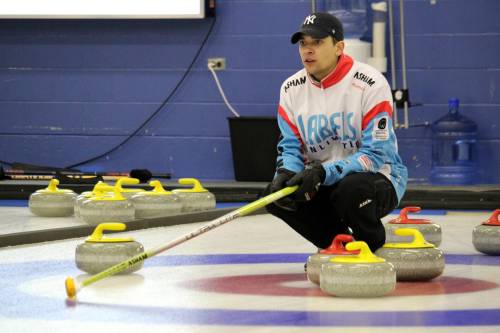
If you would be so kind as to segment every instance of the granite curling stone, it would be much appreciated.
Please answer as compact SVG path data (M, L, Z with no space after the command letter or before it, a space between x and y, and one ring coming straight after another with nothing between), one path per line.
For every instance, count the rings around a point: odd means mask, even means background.
M133 205L129 200L122 196L118 189L114 187L114 195L110 196L106 193L94 196L82 202L79 211L80 219L89 225L94 226L107 221L126 222L133 221L135 217L135 211Z
M500 255L500 223L499 219L500 209L496 209L488 220L484 222L480 225L474 227L473 232L472 241L475 248L478 251L488 255Z
M75 256L76 266L81 270L90 274L95 274L124 261L145 251L143 245L135 241L131 238L112 238L103 236L103 231L106 230L120 231L125 230L126 226L122 223L102 223L97 226L91 236L86 239L85 243L79 244L76 249ZM120 274L126 274L134 272L143 267L143 260L139 263L119 273Z
M183 185L193 185L192 189L174 189L172 192L177 195L180 199L183 205L182 212L191 212L215 209L216 203L215 196L201 185L201 184L197 179L191 178L182 178L177 181Z
M95 196L104 195L106 192L113 191L113 187L105 183L106 182L99 181L94 187L92 191L87 191L83 192L79 195L77 197L74 204L74 209L75 217L79 219L80 219L80 214L79 210L82 203L86 200L90 198Z
M361 241L357 241L346 244L346 250L351 251L360 250L359 254L355 255L333 257L329 262L322 265L320 273L320 286L321 290L328 294L340 297L359 298L378 297L386 295L390 293L395 289L396 283L396 272L394 266L382 258L375 256L370 250L367 244Z
M419 230L410 228L401 228L394 231L398 236L412 237L413 241L409 243L387 243L381 248L376 251L376 254L394 265L396 269L397 281L421 281L430 280L439 276L443 273L445 265L444 255L442 251L426 241Z
M394 233L394 230L401 228L411 228L419 230L422 234L427 242L431 243L437 247L441 244L442 236L442 232L441 227L437 224L431 223L431 221L427 219L408 219L408 212L417 213L421 211L421 207L406 207L401 210L399 217L390 221L384 225L386 232L386 243L399 243L397 242L407 243L412 241L412 237L408 236L399 236Z
M144 218L151 218L174 215L180 213L182 210L183 205L179 197L171 192L164 189L160 181L154 180L149 183L154 189L150 191L146 191L133 195L131 199L135 209L135 216L137 219Z
M343 234L338 234L334 239L331 245L327 248L322 250L317 253L310 256L308 258L306 266L306 272L308 280L313 283L319 285L320 281L320 273L321 265L325 263L329 262L329 260L335 256L353 255L359 253L359 251L349 251L344 248L344 243L348 243L353 241L353 237L351 235Z
M44 189L38 190L31 194L29 198L29 210L35 215L43 217L64 217L73 215L74 211L74 205L77 195L74 191L70 190L60 189L56 188L59 183L57 179L52 179L49 183L48 187Z

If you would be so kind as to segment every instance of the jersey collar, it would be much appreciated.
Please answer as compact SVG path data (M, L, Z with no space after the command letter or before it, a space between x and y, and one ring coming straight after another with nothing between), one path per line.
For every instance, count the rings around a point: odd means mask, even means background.
M337 83L343 79L351 69L353 65L353 59L346 54L342 54L339 58L339 60L336 66L330 74L329 74L320 82L316 80L308 74L307 75L313 85L319 88L327 88Z

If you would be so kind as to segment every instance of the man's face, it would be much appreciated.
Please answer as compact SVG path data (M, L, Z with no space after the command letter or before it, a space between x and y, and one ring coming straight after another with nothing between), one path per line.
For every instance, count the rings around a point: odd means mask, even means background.
M342 53L343 49L343 42L341 41L334 44L333 38L331 36L321 39L315 39L310 36L304 35L302 39L299 42L299 51L301 58L303 64L308 73L318 80L321 80L327 76L336 66L338 58Z

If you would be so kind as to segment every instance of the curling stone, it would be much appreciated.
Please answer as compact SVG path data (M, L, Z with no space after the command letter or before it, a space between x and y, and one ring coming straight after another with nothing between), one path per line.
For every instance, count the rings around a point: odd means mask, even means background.
M121 231L127 229L124 223L102 223L97 226L91 236L86 239L85 243L79 244L76 249L75 256L76 266L81 270L90 274L96 274L127 259L144 252L143 245L135 241L131 238L112 238L103 236L103 230ZM122 274L131 273L138 270L143 266L143 261L119 273Z
M330 261L321 266L320 277L320 287L325 293L340 297L349 297L353 298L368 297L376 297L383 296L391 292L395 289L396 281L396 272L394 266L382 258L375 256L370 250L367 244L361 241L357 241L346 244L346 250L351 251L360 250L359 254L355 255L333 257Z
M477 226L473 230L473 237L472 239L474 247L480 252L490 255L500 255L500 223L499 219L500 209L496 209L488 220Z
M130 199L134 195L146 191L142 189L124 188L123 189L122 185L133 185L138 184L140 183L139 179L135 178L124 177L120 177L116 182L114 186L125 198Z
M171 192L164 189L160 181L154 180L149 183L154 189L150 191L141 192L132 196L131 200L135 208L135 216L137 219L142 218L151 218L163 216L168 216L177 214L181 212L183 204L179 197Z
M401 228L394 231L398 236L410 237L414 239L409 243L387 243L374 253L392 263L396 267L397 281L423 281L432 279L440 276L443 272L445 265L444 255L442 251L426 241L419 230L410 228Z
M329 247L314 254L308 257L306 268L307 276L308 280L318 285L319 285L320 281L320 273L321 265L325 263L329 262L329 260L335 256L341 256L358 254L360 251L349 251L344 248L344 243L348 243L353 241L353 237L351 235L343 234L338 234L334 239L332 243Z
M193 185L193 188L189 189L175 189L171 191L179 197L183 204L182 212L190 212L208 210L215 208L216 204L215 196L201 185L201 184L197 179L191 178L182 178L177 181L183 185Z
M75 201L74 208L75 217L80 218L80 214L79 210L82 203L86 200L94 196L103 195L107 192L112 191L113 191L113 187L105 183L106 182L99 181L99 182L95 184L93 190L91 191L87 191L83 192L79 195L77 197Z
M409 212L416 213L421 211L421 207L406 207L402 209L398 218L392 220L385 224L386 236L387 237L386 242L391 243L396 243L400 242L405 243L411 242L413 238L409 236L407 237L399 236L393 232L395 229L404 228L411 228L419 230L424 237L426 241L436 246L436 247L440 245L442 237L441 227L437 224L431 223L431 221L427 219L409 219L407 215Z
M134 221L135 213L134 207L131 202L127 199L119 192L118 188L114 188L114 195L110 196L105 193L92 197L82 202L79 209L80 219L89 225L94 226L104 222L110 221L125 222Z
M58 189L57 186L60 182L56 179L52 179L49 183L48 187L44 189L38 190L30 195L29 200L29 208L32 213L38 216L47 217L64 217L73 215L74 211L74 203L77 195L73 190Z

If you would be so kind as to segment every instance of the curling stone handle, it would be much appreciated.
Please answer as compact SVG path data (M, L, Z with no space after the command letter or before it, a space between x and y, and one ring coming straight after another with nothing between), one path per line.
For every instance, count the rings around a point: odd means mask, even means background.
M160 193L171 194L171 192L165 190L162 185L160 181L158 180L152 180L154 181L150 181L149 184L150 186L154 187L152 191L152 192L156 193Z
M94 191L98 192L102 192L113 191L114 189L114 187L107 184L105 182L99 181L94 187Z
M369 259L373 257L376 257L371 251L366 242L360 241L353 241L355 242L351 242L346 245L346 249L349 251L354 251L359 250L359 254L357 256L362 259Z
M492 214L489 219L488 219L486 223L492 225L500 225L500 221L499 217L500 213L500 209L496 209Z
M412 219L408 218L408 213L417 213L421 211L421 208L416 206L412 206L410 207L406 207L402 209L399 216L395 219L389 222L390 223L403 224L428 224L432 223L429 220L425 219Z
M190 190L197 191L204 191L205 189L197 179L193 178L180 178L179 180L178 178L178 183L182 185L193 185L193 188Z
M339 263L372 263L385 262L385 259L378 257L372 253L370 249L366 243L362 241L355 241L347 244L346 249L351 252L353 252L353 255L343 256L335 256L329 261ZM359 253L355 253L359 251Z
M117 187L121 189L122 185L122 184L126 184L131 185L138 184L140 183L139 179L136 178L122 177L118 179L115 185L115 187Z
M400 212L400 218L405 221L408 220L408 213L417 213L421 211L421 208L416 206L411 206L409 207L404 207Z
M122 200L126 199L121 194L123 191L122 184L126 184L131 185L140 183L139 179L135 178L124 177L120 177L115 184L114 189L114 194L113 198L117 200Z
M126 225L123 223L101 223L96 227L94 231L89 238L93 241L97 241L102 239L103 237L103 232L104 230L115 231L121 231L126 229Z
M156 188L154 189L158 188L162 188L162 185L160 181L158 180L152 180L154 181L150 181L149 184L150 186Z
M59 180L55 178L51 179L48 185L47 189L51 191L57 191L57 185L59 185Z
M339 234L334 238L332 246L330 247L331 249L340 250L344 250L344 243L348 243L353 241L353 239L352 235L344 234Z
M123 189L119 186L108 186L104 185L100 190L94 188L93 192L95 196L94 196L89 199L94 200L126 200L126 199L122 194ZM112 197L106 196L106 192L112 192L113 196Z
M399 236L412 236L414 240L410 243L413 245L418 246L426 245L427 243L421 232L419 230L412 228L399 228L394 230L394 233Z

